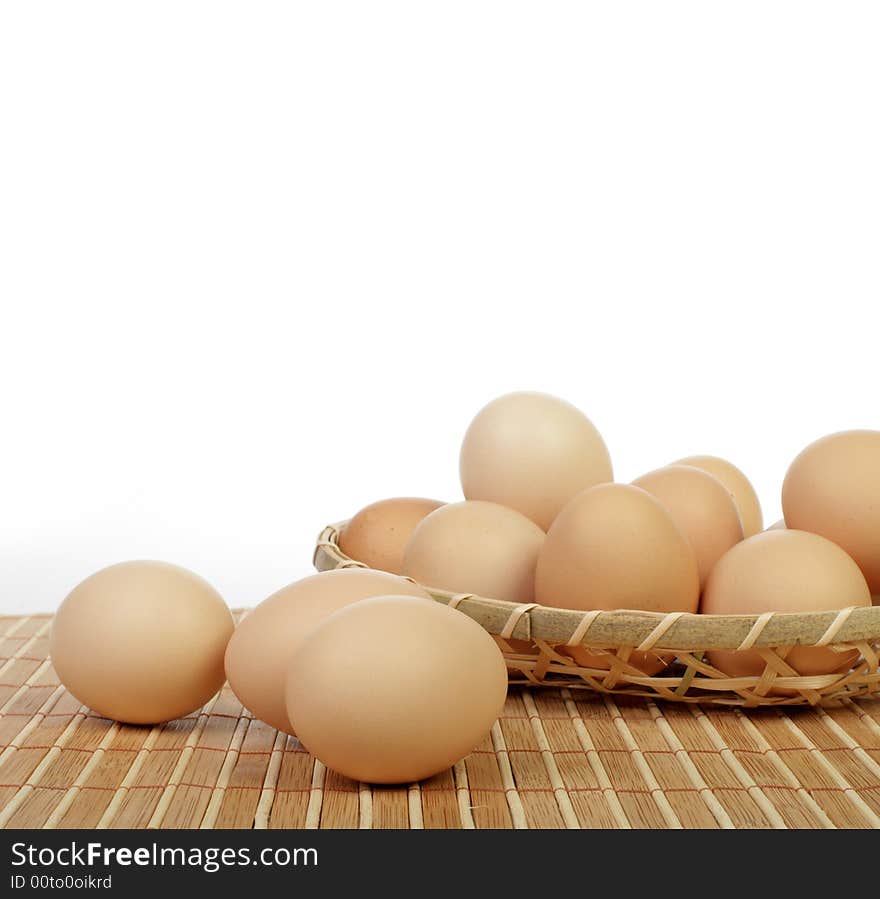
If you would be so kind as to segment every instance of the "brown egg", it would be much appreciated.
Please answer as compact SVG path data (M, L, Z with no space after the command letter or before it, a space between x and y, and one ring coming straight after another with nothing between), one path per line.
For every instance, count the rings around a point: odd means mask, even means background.
M525 603L534 602L534 576L536 560L546 534L536 525L520 513L495 503L468 501L441 507L426 517L416 528L405 550L402 570L404 574L429 587L459 593L471 593L485 597Z
M198 575L177 566L157 561L128 561L105 568L84 580L65 598L53 620L50 638L50 656L61 683L80 701L105 717L132 724L155 724L183 716L198 709L220 689L224 682L223 655L234 626L230 611L218 593Z
M690 466L672 465L651 472L635 480L632 484L645 490L659 500L670 513L674 521L689 540L697 558L701 588L715 563L731 547L742 540L744 535L738 511L731 495L721 481L703 470Z
M678 460L675 464L691 466L704 470L722 482L733 498L739 511L745 537L749 537L763 530L763 516L759 500L753 487L741 470L726 460L708 455L697 455Z
M288 585L265 600L246 616L236 629L226 650L225 669L232 690L245 707L256 717L282 731L293 734L284 703L284 678L291 655L314 627L342 607L370 597L391 594L427 599L429 595L425 590L400 577L384 572L354 568L337 570L314 575Z
M579 493L563 510L550 529L539 556L536 574L536 601L543 605L575 609L637 609L653 611L696 611L699 597L699 575L695 555L686 537L675 523L671 515L657 499L639 487L617 484L604 484Z
M880 431L861 430L837 433L821 439L807 447L792 463L785 478L782 491L783 511L788 527L809 531L825 537L842 547L859 565L873 593L880 593Z
M782 529L758 534L733 547L716 565L709 577L702 599L701 612L708 614L733 615L756 614L770 611L787 612L823 611L871 605L870 594L864 578L855 562L839 547L825 538L798 530ZM826 647L794 647L785 660L800 675L823 675L847 668L858 655L856 650L840 653ZM710 663L726 674L737 677L759 675L766 665L758 653L750 650L735 652L714 650L706 653Z
M507 690L507 675L503 658L489 634L464 614L438 603L386 596L356 603L338 612L322 623L293 655L287 673L287 711L304 746L326 766L354 780L379 783L410 783L441 772L469 753L488 733L503 708Z
M444 504L435 500L416 498L397 498L380 501L367 506L356 514L343 528L339 535L338 546L348 557L359 561L374 569L400 574L402 565L404 548L415 528L424 517Z
M507 506L527 516L545 530L549 528L560 509L579 491L598 483L611 481L613 476L609 454L601 436L589 419L573 406L562 400L545 394L524 392L504 395L490 403L478 413L465 434L460 456L460 472L464 496L470 500L486 500Z

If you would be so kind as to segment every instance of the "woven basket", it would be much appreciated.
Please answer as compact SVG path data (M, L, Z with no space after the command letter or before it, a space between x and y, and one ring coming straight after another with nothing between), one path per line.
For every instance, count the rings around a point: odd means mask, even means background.
M493 635L504 653L511 682L531 686L564 687L685 702L754 707L768 705L810 705L880 692L880 606L807 613L771 613L731 616L633 611L576 611L531 604L518 604L466 594L457 594L425 587L434 599L462 611ZM859 655L847 669L828 675L801 676L784 661L793 646L830 647L841 651L856 649ZM704 659L705 650L755 650L766 662L761 675L734 678L716 669ZM313 563L319 571L366 566L344 555L337 543L344 522L326 527L318 537ZM656 654L670 663L653 677L628 662L633 652ZM565 653L566 647L581 646L593 653L602 667L581 667Z

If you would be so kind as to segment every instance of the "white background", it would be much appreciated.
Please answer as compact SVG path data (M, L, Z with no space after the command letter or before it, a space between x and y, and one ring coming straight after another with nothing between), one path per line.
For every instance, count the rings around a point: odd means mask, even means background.
M880 231L880 8L875 3L687 2L204 3L6 2L0 8L0 386L0 611L52 610L75 583L101 566L127 558L162 558L193 568L213 582L233 606L250 605L308 571L316 531L375 499L408 493L456 500L458 443L473 413L499 392L527 388L558 393L583 408L606 437L620 481L692 452L725 455L745 470L759 490L768 524L780 516L779 489L787 464L808 441L839 428L880 426L877 319Z

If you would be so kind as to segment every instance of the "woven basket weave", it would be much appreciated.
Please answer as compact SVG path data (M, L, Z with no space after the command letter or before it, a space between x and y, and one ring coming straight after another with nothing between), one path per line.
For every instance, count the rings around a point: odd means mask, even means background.
M511 682L534 686L566 687L684 702L745 706L774 705L811 705L880 692L880 606L809 613L771 613L731 616L633 611L576 611L531 604L523 605L466 594L457 594L425 587L434 599L468 614L494 636L504 652ZM856 649L859 654L850 667L833 674L801 677L785 660L793 646L829 647L842 651ZM712 666L703 658L706 650L755 650L766 662L761 675L732 678ZM320 571L365 565L344 555L337 543L344 522L326 527L318 537L313 564ZM633 652L654 653L670 661L658 675L649 676L628 661ZM600 658L603 667L581 667L563 652L569 646L582 646Z

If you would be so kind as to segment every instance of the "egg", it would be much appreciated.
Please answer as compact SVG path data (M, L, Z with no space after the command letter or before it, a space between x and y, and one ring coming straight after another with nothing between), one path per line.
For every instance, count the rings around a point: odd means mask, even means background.
M60 682L81 702L105 717L132 724L155 724L190 714L218 692L224 681L223 656L234 626L230 610L213 587L197 575L181 567L158 561L129 561L107 567L85 579L62 602L53 621L50 636L50 656Z
M820 439L801 452L788 469L782 489L782 501L784 517L788 527L813 532L833 541L845 550L860 567L872 591L880 594L880 431L859 430L837 433Z
M460 452L460 472L463 491L467 500L483 500L502 504L518 511L546 530L564 505L578 492L595 484L613 480L612 465L606 445L594 425L577 408L562 400L542 393L523 392L507 394L494 400L479 412L467 430Z
M444 504L435 500L416 498L395 498L377 502L363 508L341 529L338 540L339 547L348 557L362 562L370 568L400 574L402 565L404 549L414 529L423 518Z
M670 513L674 521L689 540L696 556L702 587L715 563L729 549L745 537L737 508L728 490L717 478L698 468L680 465L672 465L651 472L635 480L632 484L645 490L659 500Z
M567 504L554 522L540 551L536 569L536 601L542 605L582 610L601 609L605 610L624 609L664 612L677 611L696 612L699 596L699 571L693 548L667 509L652 495L636 486L605 483L583 491Z
M396 597L383 597L358 602L335 613L319 625L292 656L286 675L287 713L305 747L326 766L354 780L377 783L411 783L443 771L464 757L487 735L504 706L508 679L502 655L487 632L466 616L439 603Z
M405 548L402 572L425 586L458 593L472 593L481 596L523 603L534 602L534 574L538 553L545 539L545 533L528 518L512 509L494 503L479 501L465 501L444 506L431 513L418 524Z
M840 547L823 537L798 530L780 529L757 534L735 546L719 560L709 577L702 599L701 610L705 614L748 615L766 612L809 612L868 606L872 603L867 584L857 565ZM854 650L841 653L825 647L798 647L790 649L785 661L802 676L827 674L849 667L859 654ZM711 650L706 653L711 665L733 677L759 675L765 668L764 660L754 650L738 651Z
M284 677L291 655L314 627L342 607L370 597L391 594L427 599L429 593L401 577L373 570L353 568L335 570L311 576L286 586L262 602L241 621L226 648L225 669L232 690L244 706L255 716L281 731L293 734L284 703Z
M696 610L699 596L698 568L693 549L668 512L657 500L641 488L609 483L586 490L573 499L560 514L549 532L536 569L536 600L543 605L577 609L645 609L655 611ZM557 646L557 651L572 658L579 666L609 670L612 663L609 656L591 652L584 646ZM628 664L650 676L658 673L674 658L667 654L633 651L627 659Z
M742 523L745 538L763 531L763 515L757 494L749 481L741 470L726 460L711 455L697 455L678 460L675 464L691 466L704 470L718 479L728 490L737 506Z

